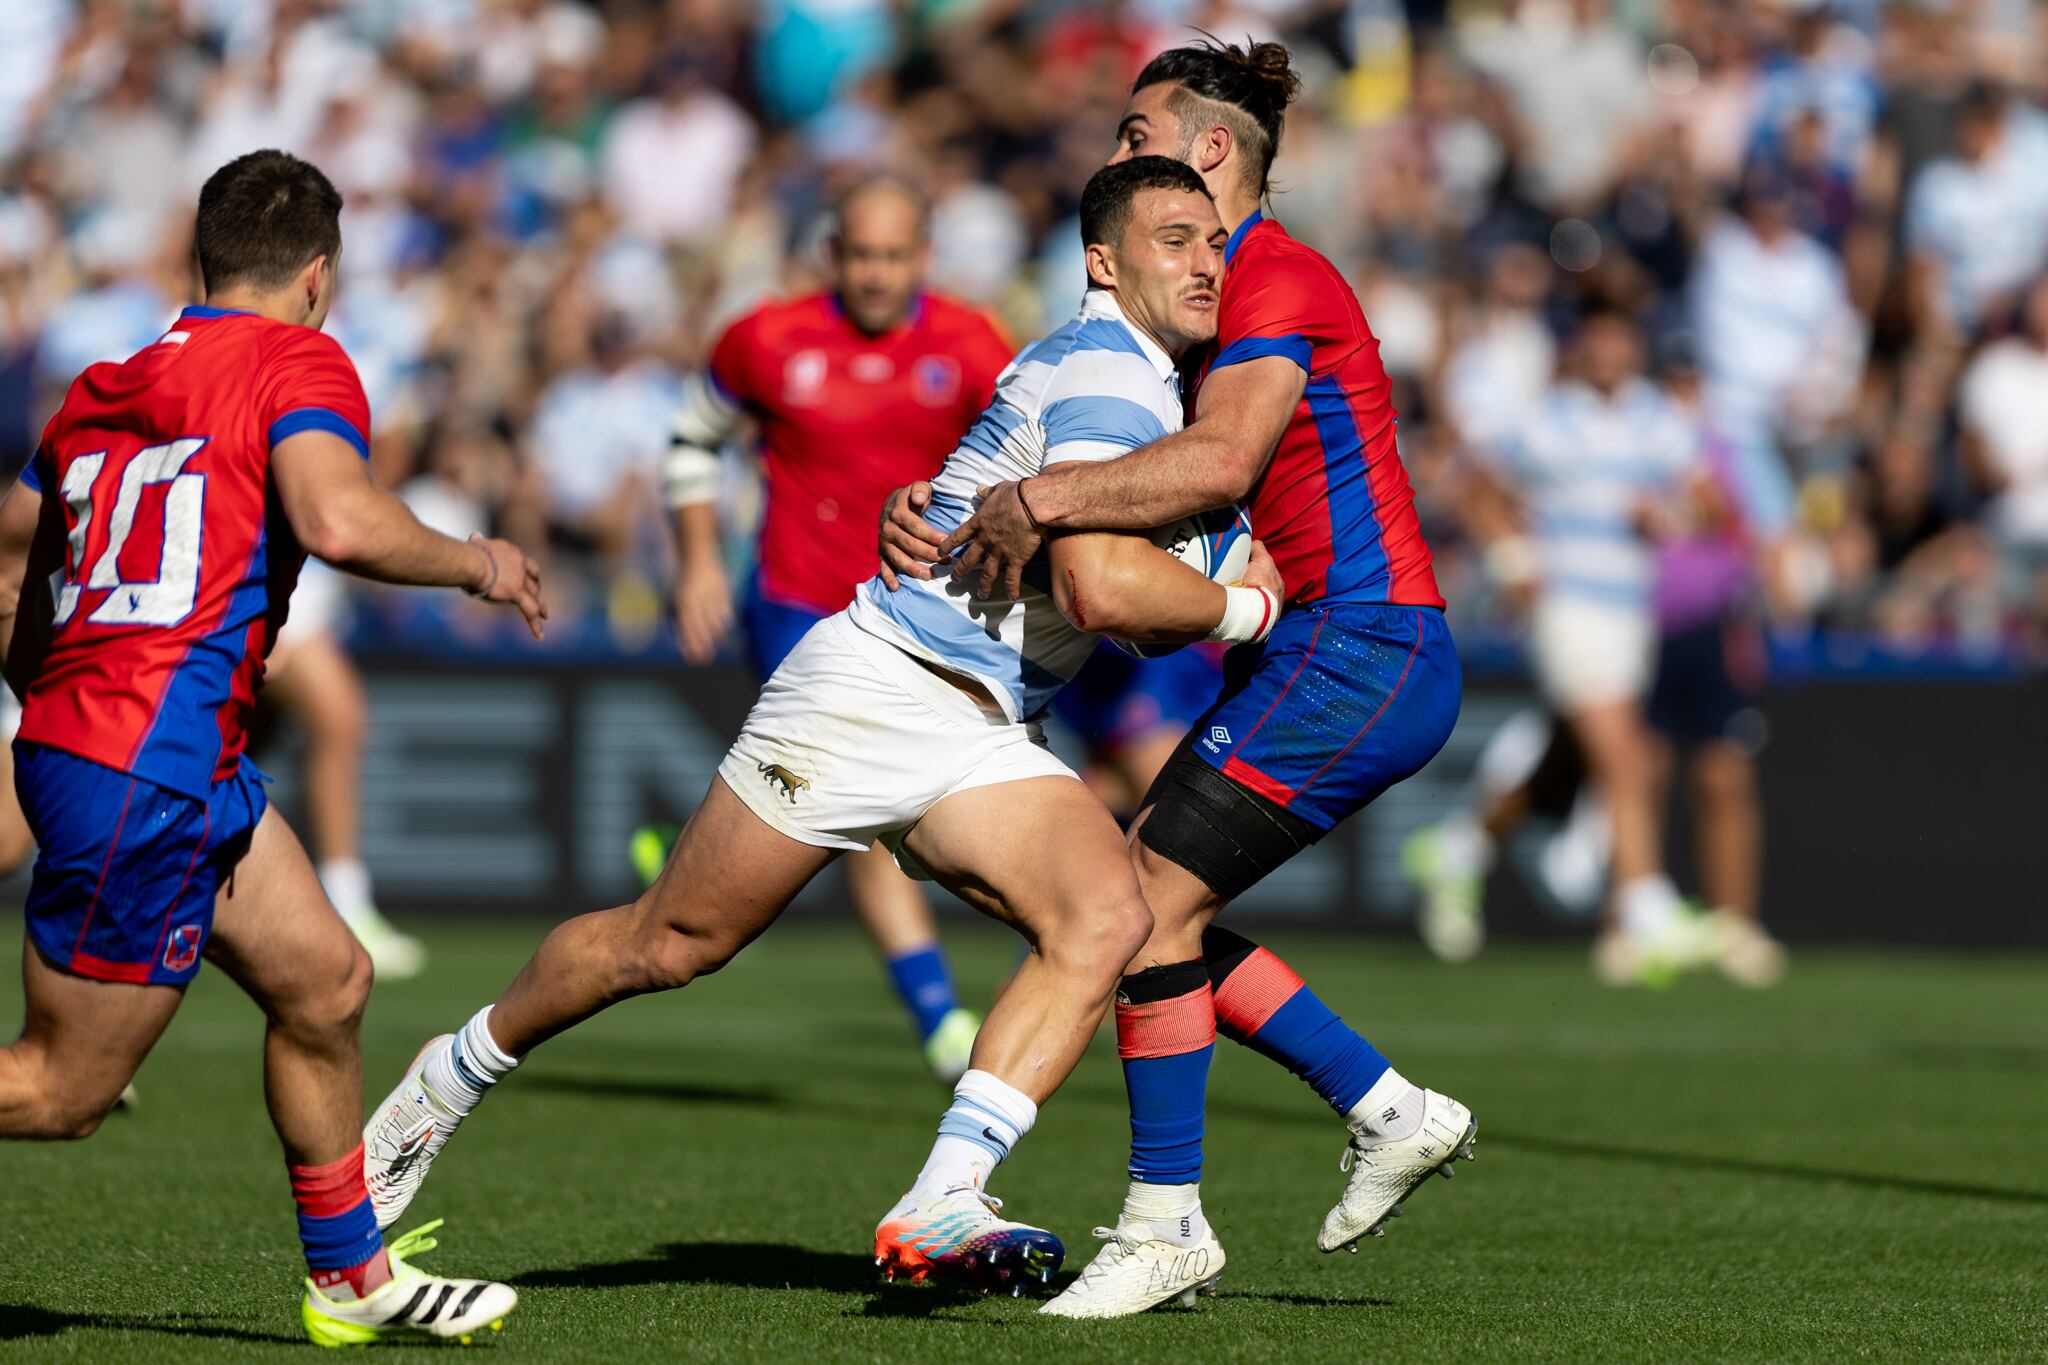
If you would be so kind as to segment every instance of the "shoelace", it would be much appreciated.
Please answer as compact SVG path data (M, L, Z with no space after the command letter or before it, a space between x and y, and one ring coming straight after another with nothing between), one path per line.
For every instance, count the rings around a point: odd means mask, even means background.
M1081 1283L1098 1279L1114 1270L1127 1257L1137 1249L1138 1244L1115 1228L1098 1226L1092 1230L1092 1235L1108 1244L1083 1271L1080 1277Z
M1004 1203L1000 1198L993 1196L978 1188L968 1185L962 1185L946 1191L948 1195L963 1194L970 1194L988 1208L991 1213L999 1216Z

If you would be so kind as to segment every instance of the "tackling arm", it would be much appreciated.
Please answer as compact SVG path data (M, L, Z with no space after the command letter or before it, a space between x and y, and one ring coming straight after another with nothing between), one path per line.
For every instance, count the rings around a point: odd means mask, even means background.
M1069 462L1029 479L988 489L974 515L934 550L916 537L896 541L910 559L933 563L958 550L955 577L978 575L980 593L989 596L1000 582L1011 598L1020 590L1022 569L1049 530L1130 530L1165 525L1181 517L1233 503L1247 494L1263 473L1305 391L1306 373L1291 358L1265 355L1213 373L1203 385L1195 421L1186 428L1116 458L1100 462ZM904 515L894 499L887 514L893 519ZM884 530L885 562L890 538Z
M1194 421L1184 429L1111 461L1062 463L1027 481L1023 491L1035 520L1048 529L1147 529L1242 500L1261 477L1303 395L1307 374L1289 358L1269 355L1213 373L1203 384Z

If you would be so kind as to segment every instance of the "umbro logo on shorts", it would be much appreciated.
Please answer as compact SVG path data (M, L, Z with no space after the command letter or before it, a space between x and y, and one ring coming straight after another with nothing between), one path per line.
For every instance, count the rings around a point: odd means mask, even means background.
M1221 746L1232 744L1232 738L1227 728L1219 725L1211 727L1202 742L1204 746L1213 752L1219 752Z

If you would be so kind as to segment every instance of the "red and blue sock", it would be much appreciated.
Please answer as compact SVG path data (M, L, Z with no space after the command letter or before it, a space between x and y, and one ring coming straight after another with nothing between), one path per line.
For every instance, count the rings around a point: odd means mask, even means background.
M1235 934L1212 926L1202 937L1208 976L1213 986L1216 1024L1220 1033L1279 1062L1307 1082L1340 1115L1348 1115L1377 1080L1389 1070L1389 1063L1369 1042L1350 1028L1302 982L1301 978L1273 953Z
M888 958L886 965L896 993L913 1016L921 1039L928 1039L957 1005L955 990L943 949L936 943Z
M1117 1035L1129 1100L1132 1135L1129 1175L1134 1180L1153 1185L1196 1184L1201 1177L1206 1085L1217 1031L1210 982L1201 960L1153 967L1121 978L1115 1008Z
M356 1298L368 1294L391 1277L384 1247L364 1177L364 1147L359 1143L351 1153L335 1162L319 1166L288 1166L298 1217L299 1231L313 1285L325 1292L345 1285Z

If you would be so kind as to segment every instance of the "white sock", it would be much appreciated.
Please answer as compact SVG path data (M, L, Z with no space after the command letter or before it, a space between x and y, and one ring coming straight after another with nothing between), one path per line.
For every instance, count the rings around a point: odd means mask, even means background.
M1675 888L1664 875L1653 874L1635 878L1616 889L1616 909L1619 928L1624 935L1643 941L1653 940L1663 935L1679 919L1681 900Z
M1443 822L1438 828L1438 845L1442 867L1446 873L1458 876L1484 876L1491 868L1494 857L1494 842L1480 821L1470 811L1461 811Z
M1142 1239L1167 1240L1183 1246L1193 1245L1205 1235L1208 1227L1200 1205L1198 1183L1158 1185L1133 1180L1130 1184L1118 1222L1119 1230L1138 1233Z
M373 904L371 881L367 867L359 857L326 859L316 867L317 877L330 900L344 919Z
M1034 1124L1038 1107L1030 1098L987 1071L968 1070L956 1085L953 1103L942 1118L935 1144L909 1195L915 1200L931 1199L964 1187L983 1189L996 1166Z
M1352 1130L1363 1135L1384 1138L1402 1138L1413 1134L1421 1125L1425 1100L1424 1091L1389 1067L1345 1117Z
M488 1089L517 1066L519 1062L502 1051L490 1034L488 1020L491 1006L476 1013L446 1044L430 1053L423 1068L428 1086L439 1101L457 1118L466 1117L481 1100Z

